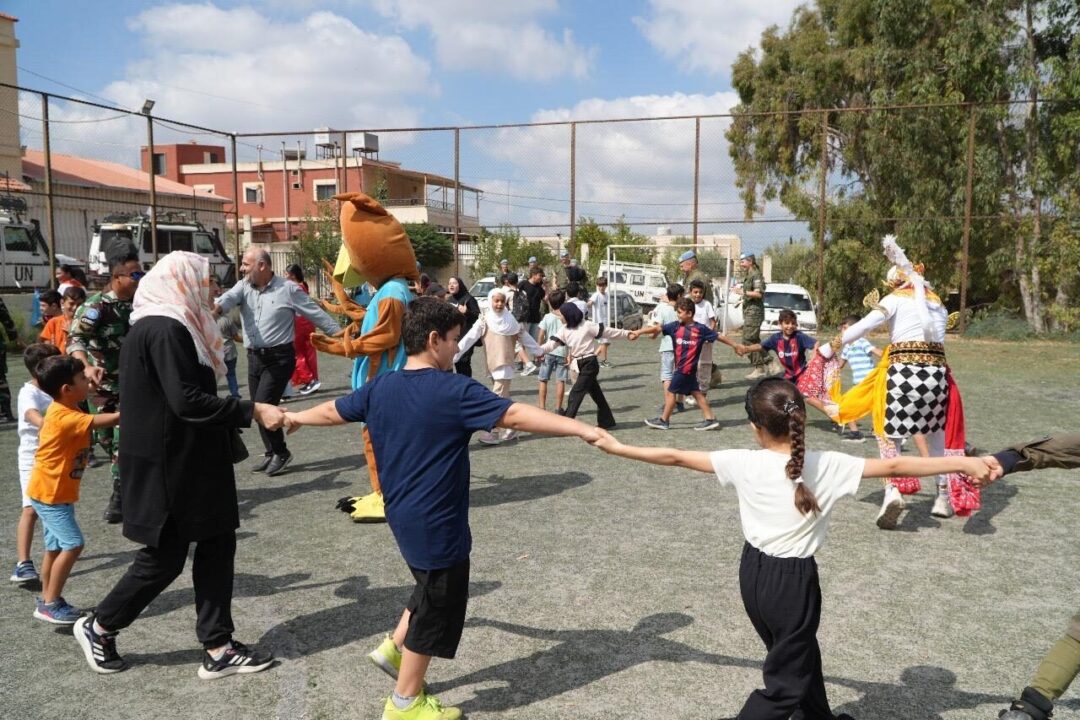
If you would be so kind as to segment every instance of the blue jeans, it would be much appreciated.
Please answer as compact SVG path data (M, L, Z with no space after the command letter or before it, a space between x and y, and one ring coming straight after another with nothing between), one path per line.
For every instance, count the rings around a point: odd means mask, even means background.
M226 378L229 389L230 395L236 398L240 398L239 387L236 374L237 357L231 360L225 360L227 370L226 374Z

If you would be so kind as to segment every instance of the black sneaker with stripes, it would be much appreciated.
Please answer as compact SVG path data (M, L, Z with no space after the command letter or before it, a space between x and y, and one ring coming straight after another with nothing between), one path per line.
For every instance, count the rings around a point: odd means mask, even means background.
M100 674L108 674L115 673L125 670L128 666L126 662L117 652L115 643L116 633L98 634L93 630L94 616L87 617L83 616L76 621L73 628L73 635L79 645L82 649L86 660L91 669Z
M273 655L268 652L250 648L239 642L234 640L218 660L213 659L209 652L204 651L203 661L198 671L198 676L205 680L221 678L236 674L256 673L266 669L272 665L274 661Z

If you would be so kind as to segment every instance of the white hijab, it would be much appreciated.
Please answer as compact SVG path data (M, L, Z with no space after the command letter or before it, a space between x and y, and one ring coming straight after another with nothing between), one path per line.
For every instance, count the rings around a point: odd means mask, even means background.
M223 354L223 340L210 306L210 273L208 260L198 254L182 251L175 251L163 256L141 280L135 293L130 321L133 325L144 317L161 316L175 319L188 330L194 343L200 363L213 369L216 376L223 377L226 371Z
M500 335L517 335L520 331L520 326L507 306L500 312L496 312L492 306L492 298L497 294L509 303L508 294L501 288L493 288L488 294L488 307L484 315L484 320L488 329Z

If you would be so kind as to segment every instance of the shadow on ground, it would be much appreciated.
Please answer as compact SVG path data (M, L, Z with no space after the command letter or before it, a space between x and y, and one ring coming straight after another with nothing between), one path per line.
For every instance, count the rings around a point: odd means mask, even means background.
M691 616L680 613L660 613L645 617L631 630L562 630L538 628L481 618L470 618L466 626L492 628L516 635L558 643L554 647L432 685L432 692L439 693L470 685L501 683L496 687L477 688L473 698L459 704L463 712L497 712L530 705L591 684L605 677L647 662L700 663L725 667L760 669L761 660L706 653L686 644L662 637L695 622ZM829 676L825 682L850 688L862 694L858 700L833 708L835 712L847 712L858 718L873 718L877 720L908 720L914 716L924 720L944 720L943 714L956 710L973 709L986 704L1007 705L1013 698L1009 696L966 692L956 687L956 675L945 667L915 666L902 670L899 683L876 683ZM1080 705L1079 700L1064 703Z
M358 576L342 580L333 593L336 597L346 599L347 603L326 608L288 620L268 630L258 642L258 646L271 650L278 658L298 658L341 647L393 629L405 608L414 586L371 588L367 576ZM469 583L469 597L477 597L493 592L502 586L498 581L479 581Z
M559 494L565 491L583 486L593 480L591 475L579 472L570 471L561 473L518 477L509 477L501 475L492 475L477 480L475 475L470 488L470 507L483 507L494 506L506 503L534 500Z

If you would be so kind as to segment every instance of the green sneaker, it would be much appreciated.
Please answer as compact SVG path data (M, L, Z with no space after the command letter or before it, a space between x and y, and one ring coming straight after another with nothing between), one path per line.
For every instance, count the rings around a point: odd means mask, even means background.
M391 636L387 635L383 642L374 650L368 654L368 659L378 668L396 680L399 674L402 658L401 652L393 641Z
M460 709L452 707L444 708L440 702L435 696L422 692L406 709L398 709L394 703L392 696L388 697L383 710L382 720L459 720L462 716Z

